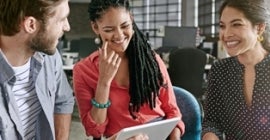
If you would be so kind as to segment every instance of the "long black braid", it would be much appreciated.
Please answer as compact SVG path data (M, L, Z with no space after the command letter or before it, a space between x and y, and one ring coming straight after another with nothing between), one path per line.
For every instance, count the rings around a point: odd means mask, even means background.
M137 25L133 21L133 26L134 34L132 38L126 51L127 56L129 61L129 79L130 85L129 90L130 98L129 111L133 119L137 119L133 112L138 112L143 104L147 103L151 109L155 108L155 101L157 96L159 96L159 90L162 85L163 87L163 79L155 54L147 40L145 35L138 29ZM94 21L99 18L103 15L105 11L112 7L125 7L130 12L129 1L127 0L93 0L89 5L89 9L88 9L90 20Z
M137 116L134 116L133 112L138 112L140 108L140 106L144 104L145 103L149 104L149 106L152 110L155 106L155 102L156 98L159 94L159 90L163 83L163 78L157 62L155 58L155 54L151 48L151 47L147 40L145 35L140 31L135 23L133 23L133 30L135 31L131 41L127 49L126 54L129 60L129 67L130 87L129 91L130 95L130 103L129 110L134 119Z

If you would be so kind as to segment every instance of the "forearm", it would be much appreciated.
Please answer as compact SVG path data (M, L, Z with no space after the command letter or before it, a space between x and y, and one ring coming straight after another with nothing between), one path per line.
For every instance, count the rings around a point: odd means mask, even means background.
M170 140L180 140L181 134L181 132L179 128L177 127L175 128L174 128L170 135Z
M106 104L109 100L109 95L110 83L108 84L104 84L100 82L99 82L97 86L96 92L95 93L94 100L100 104ZM91 115L93 119L96 123L101 123L105 122L105 121L107 117L107 108L102 108L104 109L94 107L93 105L92 108L90 112L91 112Z
M70 125L71 121L71 114L54 114L54 118L55 130L55 134L56 140L68 140L69 138Z

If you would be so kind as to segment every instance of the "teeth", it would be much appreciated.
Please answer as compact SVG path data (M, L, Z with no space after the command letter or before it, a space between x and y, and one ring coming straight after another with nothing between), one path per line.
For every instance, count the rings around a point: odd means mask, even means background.
M226 46L235 45L239 42L237 41L233 41L225 43L228 45Z

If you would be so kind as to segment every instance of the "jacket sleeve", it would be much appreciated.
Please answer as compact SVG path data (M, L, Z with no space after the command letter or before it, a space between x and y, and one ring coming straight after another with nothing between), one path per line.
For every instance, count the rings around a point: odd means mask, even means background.
M54 113L65 114L72 114L74 106L74 102L73 92L65 74L62 67L62 59L58 51L55 54L55 67L56 85L57 83L56 87L55 100Z

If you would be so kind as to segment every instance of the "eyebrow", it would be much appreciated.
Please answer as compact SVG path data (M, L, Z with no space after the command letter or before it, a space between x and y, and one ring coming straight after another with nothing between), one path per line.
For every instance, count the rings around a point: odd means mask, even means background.
M241 19L235 19L230 22L233 23L231 22L243 21Z

